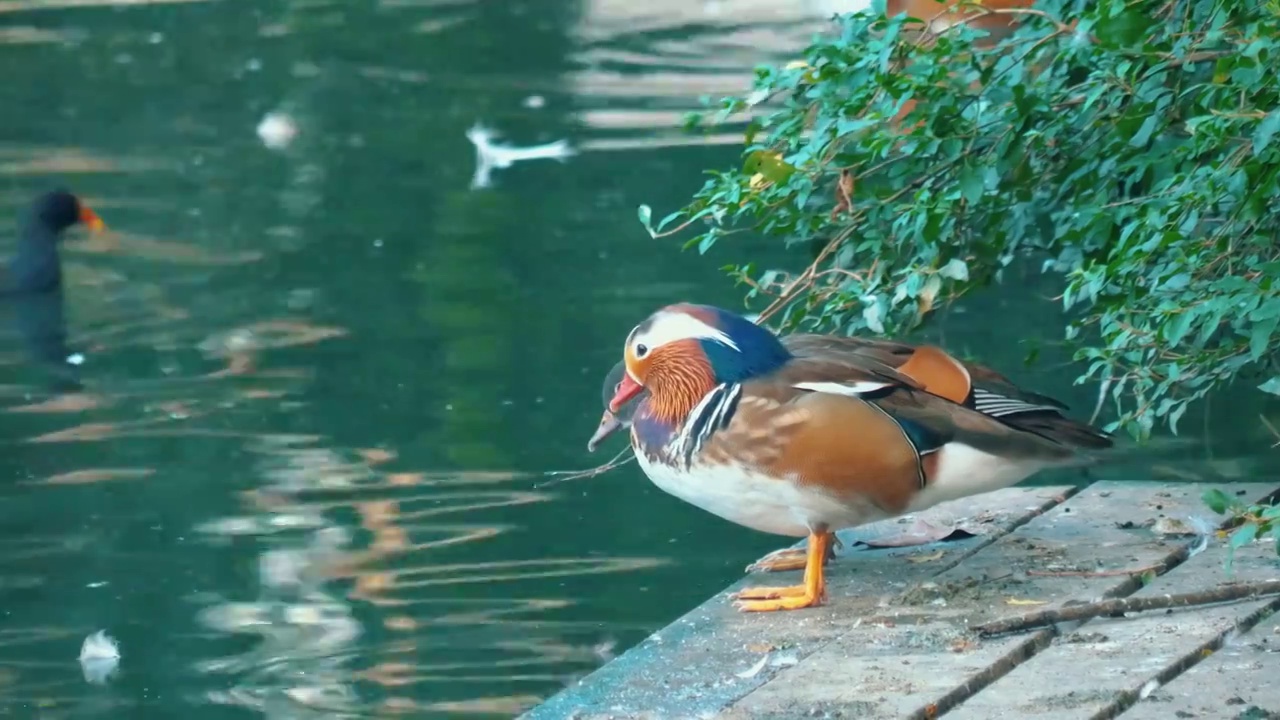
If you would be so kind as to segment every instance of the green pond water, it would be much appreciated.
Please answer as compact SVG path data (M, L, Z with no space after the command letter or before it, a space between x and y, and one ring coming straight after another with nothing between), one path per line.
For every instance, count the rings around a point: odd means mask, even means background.
M665 216L702 184L701 170L734 163L736 132L689 138L677 126L700 96L740 92L756 62L789 60L840 3L737 0L644 3L607 0L174 1L23 0L0 3L0 250L12 250L18 210L55 181L69 185L106 219L118 248L69 238L65 271L73 341L87 350L85 395L57 398L40 392L13 337L0 336L0 494L0 713L10 717L323 718L409 713L417 717L507 717L563 687L736 579L747 562L787 541L733 526L659 492L632 464L600 477L542 486L547 471L588 468L623 448L620 437L592 456L584 448L600 414L600 383L631 327L659 305L684 299L736 307L742 294L718 269L739 260L795 269L805 258L759 240L728 242L704 257L649 238L635 218L641 202ZM1032 368L1021 364L1031 342L1060 338L1052 292L1028 269L948 313L927 336L1090 413L1098 389L1071 385L1078 368L1050 345ZM1223 394L1184 418L1182 437L1130 452L1095 476L1172 481L1246 478L1266 468L1262 397ZM477 155L465 132L479 121L521 147L567 139L577 153L567 159L518 162L476 183ZM83 638L100 629L117 638L124 658L107 684L87 683L76 660ZM270 112L290 117L297 133L285 147L268 147L255 130ZM1085 480L1079 472L1039 480Z

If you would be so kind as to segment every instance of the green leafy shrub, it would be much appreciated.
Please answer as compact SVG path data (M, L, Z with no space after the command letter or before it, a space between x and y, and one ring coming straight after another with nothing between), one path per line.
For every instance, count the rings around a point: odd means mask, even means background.
M804 271L789 275L744 264L730 268L784 328L903 335L965 291L999 280L1003 267L1029 259L1063 280L1066 334L1085 370L1079 380L1098 379L1117 405L1117 425L1144 437L1159 419L1174 428L1190 402L1241 374L1266 392L1280 394L1276 347L1280 300L1280 4L1229 0L1044 0L1021 12L1018 30L989 49L973 46L983 33L964 23L930 36L917 19L883 16L882 7L838 18L839 33L815 40L797 64L758 68L752 94L721 101L719 119L750 113L742 167L714 173L688 205L653 226L647 206L639 218L656 237L695 227L688 245L705 252L735 232L761 233L810 252ZM910 100L919 103L898 122L892 121Z

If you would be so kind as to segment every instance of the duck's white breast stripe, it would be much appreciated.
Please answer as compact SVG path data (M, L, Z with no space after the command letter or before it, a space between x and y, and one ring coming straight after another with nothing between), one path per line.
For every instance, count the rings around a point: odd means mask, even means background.
M742 386L736 383L731 385L722 384L712 389L693 409L673 442L676 457L687 469L711 436L730 422L741 397Z

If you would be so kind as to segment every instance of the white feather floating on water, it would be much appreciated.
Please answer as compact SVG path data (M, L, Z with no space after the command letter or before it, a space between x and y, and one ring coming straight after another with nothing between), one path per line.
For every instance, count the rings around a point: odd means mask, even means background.
M256 128L256 132L265 146L271 149L282 149L288 146L298 134L298 128L296 122L288 114L281 112L272 112L265 115Z
M476 147L477 164L471 187L475 189L489 187L491 183L490 176L493 169L507 168L516 162L539 159L555 159L562 162L576 154L566 139L540 145L521 147L495 142L496 132L477 122L466 131L466 137Z
M120 656L118 645L115 640L106 634L105 630L101 630L86 637L83 643L79 657L81 661L89 660L110 659L118 660Z
M115 672L121 658L117 642L106 634L105 630L100 630L85 638L78 658L86 681L93 684L103 684Z

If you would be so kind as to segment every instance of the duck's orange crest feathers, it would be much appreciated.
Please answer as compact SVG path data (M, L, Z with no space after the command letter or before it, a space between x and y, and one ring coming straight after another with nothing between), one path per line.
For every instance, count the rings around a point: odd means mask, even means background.
M918 347L910 358L898 368L898 372L920 383L927 392L963 405L969 398L972 388L972 381L969 373L961 363L939 348L927 345Z

